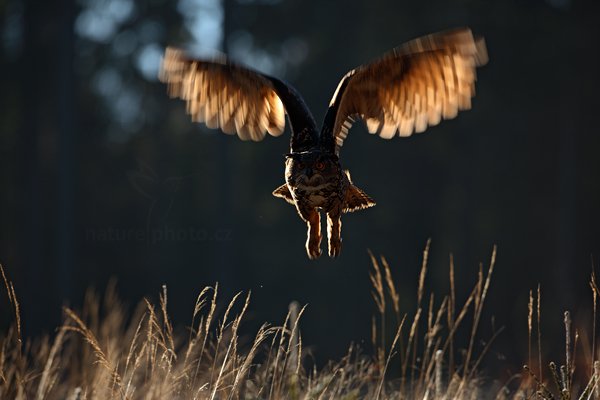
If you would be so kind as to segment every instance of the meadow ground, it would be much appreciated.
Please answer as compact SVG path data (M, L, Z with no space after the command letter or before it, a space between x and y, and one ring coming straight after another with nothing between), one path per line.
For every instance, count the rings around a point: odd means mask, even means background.
M494 332L483 347L475 345L483 309L494 269L496 253L494 248L488 267L480 269L475 285L465 301L457 302L454 286L454 265L449 266L450 293L441 297L425 291L429 243L424 251L417 293L417 308L406 314L401 310L399 296L387 260L371 256L372 267L370 274L376 311L372 321L371 355L351 344L345 357L317 369L304 352L300 327L304 308L293 302L281 326L263 324L250 340L238 332L250 303L250 293L240 293L224 303L220 298L218 285L204 288L197 297L191 321L185 334L178 334L169 318L167 288L163 286L158 305L144 299L132 315L127 315L112 291L108 290L102 301L90 291L82 312L64 309L64 322L53 337L30 339L22 338L18 298L13 284L0 267L14 316L12 326L0 333L0 399L325 399L340 400L363 399L582 399L600 399L599 387L600 363L596 361L595 322L586 347L579 343L580 336L572 325L569 313L565 313L565 352L560 366L543 361L540 346L540 291L530 293L528 315L529 365L521 373L503 381L482 377L480 364L500 331ZM590 283L594 300L594 322L599 291L593 274ZM467 332L467 338L457 338L457 332ZM588 349L582 357L578 348Z

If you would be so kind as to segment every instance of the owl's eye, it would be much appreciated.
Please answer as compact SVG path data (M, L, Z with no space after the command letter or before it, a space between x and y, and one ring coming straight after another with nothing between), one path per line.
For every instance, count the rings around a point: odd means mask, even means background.
M305 167L305 163L303 162L297 162L296 164L299 169L304 169Z
M320 171L322 171L325 167L325 163L321 161L317 161L319 162L316 162L314 166L316 167L314 168Z

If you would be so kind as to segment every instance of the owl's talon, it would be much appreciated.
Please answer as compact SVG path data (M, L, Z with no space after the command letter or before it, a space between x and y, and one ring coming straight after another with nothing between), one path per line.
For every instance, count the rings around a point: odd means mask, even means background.
M333 258L334 258L338 257L341 252L342 244L341 238L336 240L330 240L329 243L329 256Z
M320 240L308 240L306 244L306 249L309 259L313 260L319 258L322 254L320 246Z

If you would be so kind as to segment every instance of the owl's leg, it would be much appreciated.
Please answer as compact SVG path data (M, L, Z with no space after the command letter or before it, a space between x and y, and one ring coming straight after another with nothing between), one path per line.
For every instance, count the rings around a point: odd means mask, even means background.
M320 213L313 209L309 215L307 219L308 229L306 247L307 252L310 259L314 259L318 258L321 254L321 242L322 238L321 233L321 226Z
M336 257L340 254L342 245L341 234L341 213L335 213L327 213L327 220L329 256L332 257Z
M317 259L321 254L321 229L320 214L315 208L301 209L299 206L298 210L302 219L306 222L308 227L306 247L307 254L310 259Z

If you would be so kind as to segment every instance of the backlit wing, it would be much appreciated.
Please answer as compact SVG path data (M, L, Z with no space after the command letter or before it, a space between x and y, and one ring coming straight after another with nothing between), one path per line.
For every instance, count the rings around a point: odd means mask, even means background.
M447 119L455 118L459 110L465 110L471 108L471 99L475 92L476 67L487 63L487 53L483 38L475 39L468 27L429 35L410 41L386 54L381 59L350 71L341 81L331 101L325 124L331 124L323 130L330 131L335 139L336 151L340 148L353 122L357 119L365 120L368 131L387 139L397 136L409 136L414 132L423 132L427 127L438 124L442 118Z
M285 126L285 116L287 111L293 129L300 131L308 125L314 126L314 119L295 90L277 79L269 77L258 72L221 60L199 60L187 57L180 49L167 48L163 59L159 76L160 80L168 84L168 92L171 97L179 97L187 102L187 111L191 116L193 121L203 122L210 128L220 128L224 133L236 134L243 140L261 141L267 134L278 136L283 133Z

